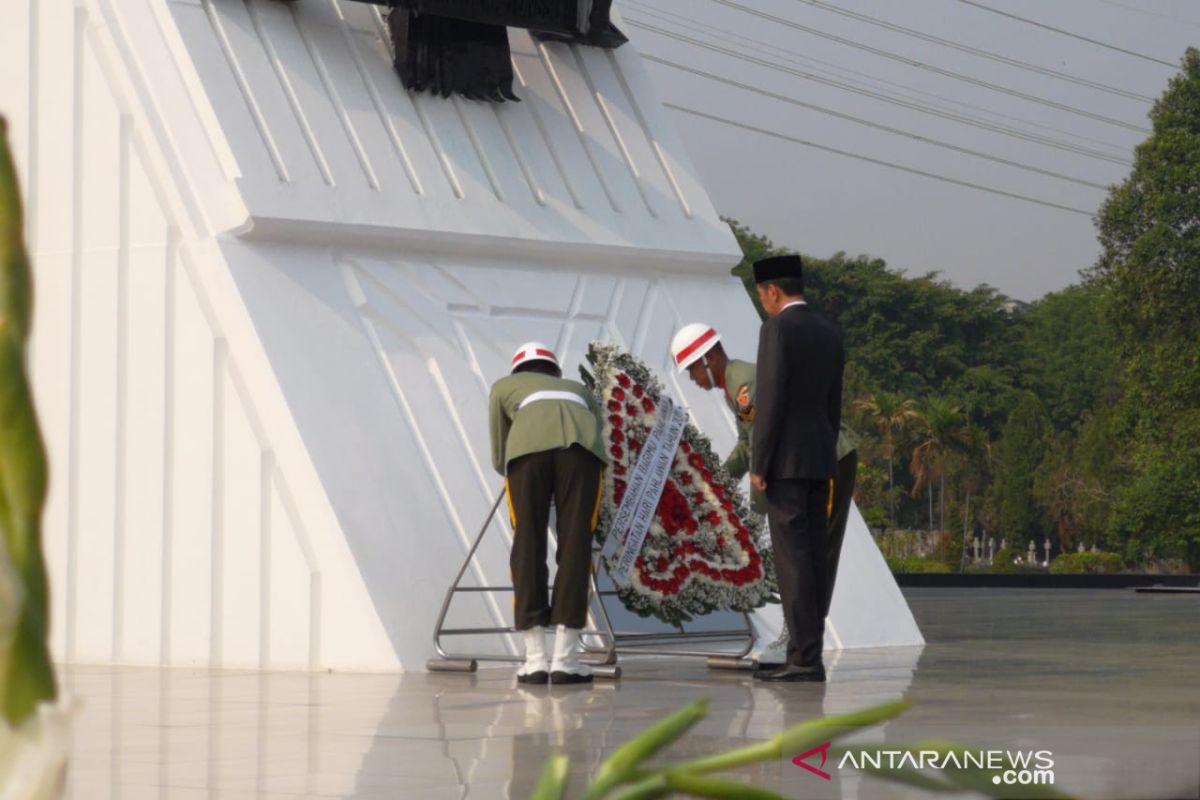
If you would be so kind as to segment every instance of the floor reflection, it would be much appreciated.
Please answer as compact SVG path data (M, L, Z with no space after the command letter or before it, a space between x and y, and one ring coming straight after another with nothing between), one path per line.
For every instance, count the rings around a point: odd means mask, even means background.
M901 699L911 683L921 648L830 653L829 684L775 687L753 682L746 673L710 672L699 659L641 660L628 664L624 680L587 687L519 687L508 670L485 670L473 676L435 675L405 677L406 682L421 681L430 687L427 707L400 691L391 700L360 770L354 798L380 798L403 777L408 791L428 796L528 798L549 753L560 751L571 757L572 786L578 790L608 754L666 713L704 693L711 697L710 716L671 752L674 759L704 755L773 736L788 726L826 714L856 709L867 703ZM743 770L739 775L759 785L783 788L807 774L785 761ZM420 770L404 771L404 751L431 728L441 744L436 757L430 749ZM807 797L856 797L859 778L834 776L833 782L802 787ZM878 739L886 734L885 725L872 733Z
M915 704L902 718L858 735L863 742L906 742L925 737L950 738L985 747L1051 749L1060 786L1089 797L1179 797L1200 795L1200 615L1191 599L1106 592L928 592L909 593L930 643L926 647L827 652L828 684L755 684L746 673L709 671L699 659L629 660L622 680L588 687L517 687L511 668L468 674L369 675L231 672L84 667L63 670L64 691L81 701L67 787L71 798L359 798L527 798L550 752L568 753L576 792L607 754L665 714L704 694L712 698L710 715L670 752L676 758L706 755L771 736L797 722L903 698ZM790 796L843 798L916 797L920 794L827 766L828 782L783 760L743 770L738 776Z

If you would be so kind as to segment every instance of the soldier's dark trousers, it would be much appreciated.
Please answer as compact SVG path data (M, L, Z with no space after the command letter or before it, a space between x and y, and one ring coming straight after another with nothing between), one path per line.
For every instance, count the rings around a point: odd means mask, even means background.
M510 561L514 590L514 627L520 631L536 626L559 625L579 629L586 623L593 534L597 525L602 487L603 463L584 448L574 444L571 448L540 452L522 456L509 462L506 481L510 516L515 534ZM547 529L552 501L557 511L557 570L552 591L548 593Z
M827 617L830 609L842 546L851 506L855 485L858 461L857 452L851 451L837 462L837 476L834 481L832 511L829 524L828 547L828 577L825 600L822 611L822 616Z
M768 517L783 614L789 633L787 662L793 666L814 667L822 663L824 628L823 606L828 578L828 522L829 480L812 480L768 479L766 493Z

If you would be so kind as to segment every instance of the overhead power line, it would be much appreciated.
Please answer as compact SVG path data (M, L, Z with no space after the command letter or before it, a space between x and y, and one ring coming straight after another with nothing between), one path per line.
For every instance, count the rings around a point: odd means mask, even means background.
M1130 99L1146 102L1153 102L1154 98L1135 92L1017 59L896 24L879 18L845 9L820 0L796 0L811 6L868 24L989 60Z
M804 32L910 66L974 85L1079 116L1141 133L1150 133L1149 128L1073 106L1015 90L958 72L942 68L895 53L877 48L798 23L792 20L757 10L729 0L712 0L718 3L748 14L765 19L790 28Z
M899 90L895 96L919 102L915 95L941 102L939 105L968 109L989 117L1008 121L1100 145L1115 151L1112 155L1128 152L1128 147L1028 119L998 112L994 110L852 69L807 55L802 55L762 40L734 33L728 30L697 22L670 12L663 12L634 0L625 0L624 4L669 25L680 27L725 43L748 48L752 51L769 51L786 62L810 69L835 79L842 79L873 90L886 91L883 87ZM967 115L974 120L987 124L997 124L989 120ZM847 75L856 76L863 80L855 80ZM938 109L939 102L932 105ZM830 69L823 69L816 64Z
M872 91L796 69L734 50L704 42L694 38L626 17L626 24L636 27L757 65L902 107L963 124L1083 156L1129 167L1131 162L1098 150L1062 141L999 124L981 122L970 117Z
M1149 55L1117 46L1034 20L1004 11L973 0L958 0L958 2L1001 16L1008 18L1084 42L1151 62L1167 66L1174 69L1178 68L1178 64Z
M707 79L806 109L842 119L899 136L1026 171L1097 189L1107 189L1105 185L1008 159L954 144L833 110L726 78L649 54L642 53L643 59L681 70Z
M665 107L684 113L781 140L904 172L959 186L1090 217L1095 213L1046 200L929 172L888 161L816 143L790 135L755 126L673 103L664 103Z
M1191 27L1200 28L1200 23L1182 19L1174 16L1140 8L1136 6L1114 0L1097 0L1107 5L1117 7L1147 16L1154 17L1174 23L1182 24Z

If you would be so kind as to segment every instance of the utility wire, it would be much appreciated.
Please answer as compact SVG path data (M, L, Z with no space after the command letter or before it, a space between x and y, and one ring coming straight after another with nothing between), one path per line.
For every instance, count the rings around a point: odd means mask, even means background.
M992 7L973 0L958 0L958 2L995 14L1081 41L1175 69L1179 66L1178 64L1091 38Z
M910 66L1011 96L1090 119L1141 133L1149 133L1151 129L1118 119L1015 90L961 73L945 69L895 53L877 48L804 25L788 19L757 10L729 0L712 0L717 3L779 24Z
M1200 28L1200 23L1182 19L1174 16L1144 9L1115 0L1096 0L1099 2L1115 7L1117 7L1137 13L1192 27Z
M773 44L701 23L696 23L682 16L656 10L632 0L625 0L624 5L636 8L639 14L648 14L658 21L690 30L726 43L757 50L769 50L784 61L814 70L825 75L851 81L862 87L879 90L884 86L900 91L897 96L912 100L918 95L941 102L943 108L949 106L970 109L991 117L1010 121L1110 148L1118 153L1127 152L1128 148L1117 144L1023 118L999 113L994 110L892 81L809 56L803 56ZM995 124L988 120L977 117L970 118L988 124ZM846 75L857 76L863 80L856 81ZM824 70L814 64L831 68Z
M793 136L762 128L672 103L663 103L665 107L694 116L707 119L770 137L835 154L947 183L956 185L1085 216L1093 217L1094 213L1069 206L980 184L969 182L844 150L823 145Z
M1146 102L1153 102L1154 98L1148 96L1021 60L926 33L865 14L856 12L819 0L796 0L811 6L878 27L993 61L1130 99Z
M758 94L766 97L906 138L1019 169L1097 189L1108 189L1105 185L982 152L868 120L819 106L788 96L772 92L648 54L642 53L643 59L684 71L710 80Z
M625 17L626 24L738 59L836 88L945 119L1080 155L1128 167L1131 162L1097 150L1061 141L1002 125L979 121L967 116L871 91L795 69L774 62L708 43L636 20L630 17Z

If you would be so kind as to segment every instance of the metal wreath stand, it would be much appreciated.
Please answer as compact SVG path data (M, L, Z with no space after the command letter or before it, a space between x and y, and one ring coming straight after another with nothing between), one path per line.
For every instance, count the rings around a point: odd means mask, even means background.
M745 658L752 648L754 637L748 613L742 612L744 626L738 629L688 631L681 624L675 631L639 632L614 630L606 604L618 594L615 589L601 591L596 579L597 548L593 548L593 564L589 574L590 583L588 625L581 634L580 640L596 678L617 679L621 678L621 667L617 665L619 656L634 654L704 658L710 668L729 669L749 669L754 665ZM464 586L460 585L504 497L502 489L490 510L446 593L434 627L433 641L438 657L427 661L427 670L450 672L475 672L480 661L522 663L524 656L449 651L443 642L443 637L457 636L514 634L518 632L513 626L449 628L444 625L455 595L459 593L492 593L513 592L513 586ZM680 646L698 642L731 644L742 643L742 648L736 651L695 649Z

